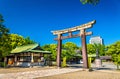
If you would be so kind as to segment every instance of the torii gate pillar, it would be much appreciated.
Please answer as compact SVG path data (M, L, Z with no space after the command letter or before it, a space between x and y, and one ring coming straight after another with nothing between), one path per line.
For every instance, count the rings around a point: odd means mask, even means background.
M83 64L84 68L88 68L89 67L88 64L88 58L87 53L86 40L85 29L84 29L79 32L81 32L80 35L81 33L82 45L82 54L84 64L83 62Z
M61 36L63 35L59 34L58 36L58 40L57 51L57 67L61 67L61 56L62 44Z

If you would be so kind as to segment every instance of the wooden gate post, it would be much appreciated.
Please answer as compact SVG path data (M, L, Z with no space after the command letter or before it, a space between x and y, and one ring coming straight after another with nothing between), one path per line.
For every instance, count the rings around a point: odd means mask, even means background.
M59 67L60 69L61 65L61 56L62 44L61 36L63 35L59 34L58 35L58 40L57 53L57 67Z
M86 45L86 40L85 29L83 29L79 32L81 32L80 35L81 33L82 45L82 51L83 63L83 67L85 68L89 68L88 63L87 48Z

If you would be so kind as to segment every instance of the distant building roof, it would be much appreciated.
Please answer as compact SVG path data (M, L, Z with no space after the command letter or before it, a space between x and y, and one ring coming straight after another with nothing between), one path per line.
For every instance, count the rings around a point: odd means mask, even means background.
M19 46L17 47L11 51L12 54L16 53L27 52L34 52L38 53L36 52L47 53L51 53L49 51L45 51L41 50L37 49L39 50L33 50L39 46L39 44L27 44L29 45Z
M105 60L111 60L113 58L110 56L100 56L100 59Z
M96 54L88 54L88 57L96 57ZM83 56L79 53L76 53L74 56L82 57Z

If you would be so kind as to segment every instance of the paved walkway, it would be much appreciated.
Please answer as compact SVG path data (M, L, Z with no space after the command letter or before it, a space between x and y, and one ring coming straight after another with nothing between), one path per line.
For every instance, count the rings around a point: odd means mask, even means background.
M77 71L82 70L81 68L71 69L73 68L64 68L60 69L52 69L42 70L30 71L24 72L10 73L4 74L0 74L0 79L31 79L39 77L48 76L52 76L53 75L65 73Z
M31 71L22 72L12 73L0 74L0 79L31 79L39 77L48 76L56 75L59 74L73 72L77 71L82 70L82 64L72 64L74 65L70 65L72 66L68 68L54 69L39 70ZM116 69L116 66L112 63L103 63L103 67L99 70L98 71L105 72L114 73L112 72ZM115 73L120 73L120 72L114 72Z

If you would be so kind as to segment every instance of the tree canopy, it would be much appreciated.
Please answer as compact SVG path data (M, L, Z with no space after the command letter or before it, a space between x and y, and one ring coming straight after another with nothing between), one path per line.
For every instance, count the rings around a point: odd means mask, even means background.
M9 34L9 42L11 46L12 50L13 49L17 46L20 46L30 44L34 44L35 42L29 39L31 38L28 37L24 38L23 36L16 34Z
M75 50L78 49L77 45L71 42L68 42L62 45L62 54L61 52L62 56L61 54L62 58L65 57L66 57L67 60L73 57L74 57L75 53ZM57 52L57 44L47 44L43 46L42 47L43 50L51 51L52 55L52 60L56 60Z
M32 41L29 37L24 38L23 36L16 34L11 34L9 33L9 29L6 27L5 27L3 23L4 23L4 20L2 15L0 13L0 59L5 57L5 56L9 55L11 50L15 48L17 46L25 45L28 44L32 44L36 42Z
M65 57L66 57L67 60L69 60L75 56L77 48L78 49L79 49L75 43L71 42L65 42L67 43L63 44L62 49L63 47L62 54L62 58Z
M48 51L50 51L52 54L52 58L51 56L52 60L56 60L56 57L57 53L56 55L57 51L57 45L55 44L47 44L43 46L42 45L42 49Z
M87 44L87 53L90 54L95 54L96 53L96 49L95 49L93 44Z
M11 48L8 42L9 40L9 29L5 27L3 23L4 21L3 17L0 13L0 56L3 57L4 57L9 54L9 53L11 49Z
M87 44L87 53L90 54L96 54L96 50L98 50L100 56L104 56L105 54L105 45L99 44Z
M88 4L86 3L90 4L93 4L94 5L98 4L100 0L81 0L79 1L83 3L81 4Z
M112 59L115 64L116 64L118 69L119 69L120 61L120 41L118 41L108 46L107 47L107 55L112 56Z

